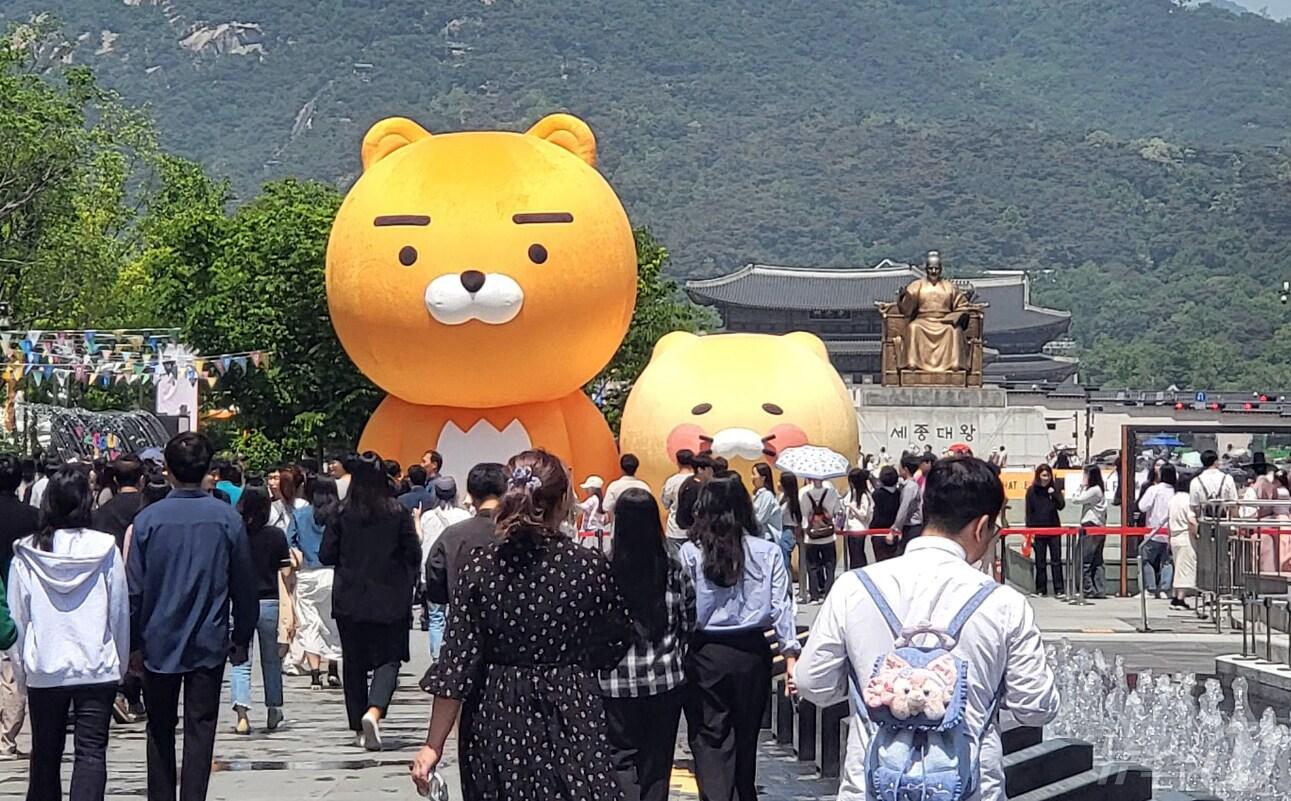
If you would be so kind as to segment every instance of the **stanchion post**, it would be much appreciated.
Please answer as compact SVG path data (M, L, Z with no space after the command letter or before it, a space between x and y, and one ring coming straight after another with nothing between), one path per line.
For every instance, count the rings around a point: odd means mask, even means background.
M1139 583L1140 615L1141 623L1139 631L1143 633L1151 631L1148 622L1146 598L1146 582L1144 573L1145 569L1145 565L1140 552L1138 561L1139 569Z
M1272 651L1271 636L1272 630L1271 607L1271 598L1265 595L1263 602L1265 613L1264 621L1266 633L1266 661L1272 662Z
M1242 610L1242 657L1248 656L1247 643L1247 632L1249 620L1248 607L1249 602L1244 592L1240 598ZM1254 643L1252 639L1251 652L1254 652Z
M1072 572L1075 588L1074 592L1070 597L1074 597L1073 605L1082 606L1088 603L1085 598L1083 581L1084 577L1083 555L1086 537L1083 529L1079 528L1072 537L1073 552L1072 559Z
M1214 545L1214 585L1213 600L1214 604L1213 613L1216 634L1222 634L1220 591L1222 564L1222 559L1229 555L1221 554L1221 528L1223 524L1217 515L1213 521L1212 538ZM1228 558L1229 566L1229 576L1233 574L1234 567L1231 558ZM1255 649L1253 628L1252 633L1252 653Z

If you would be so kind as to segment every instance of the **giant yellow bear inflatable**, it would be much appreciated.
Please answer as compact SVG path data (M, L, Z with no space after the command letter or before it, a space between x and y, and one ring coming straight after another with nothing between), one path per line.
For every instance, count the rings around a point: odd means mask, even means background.
M637 474L658 491L667 477L676 472L675 453L682 448L723 456L747 479L753 464L762 460L773 465L781 450L805 444L827 447L855 461L859 448L857 415L848 392L829 360L823 341L810 333L796 332L784 335L728 334L701 336L675 331L660 339L645 370L634 385L624 410L621 428L621 450L635 454L642 464Z
M501 461L528 447L544 447L571 464L577 477L616 470L616 444L601 414L580 389L609 362L626 333L635 306L636 260L633 234L620 201L595 167L596 143L589 126L573 116L558 114L544 118L525 133L469 132L433 135L409 119L391 118L375 123L362 142L363 173L342 203L328 243L326 281L331 319L342 345L360 370L389 394L368 423L359 446L405 463L418 462L426 449L438 450L461 487L471 466L482 461Z

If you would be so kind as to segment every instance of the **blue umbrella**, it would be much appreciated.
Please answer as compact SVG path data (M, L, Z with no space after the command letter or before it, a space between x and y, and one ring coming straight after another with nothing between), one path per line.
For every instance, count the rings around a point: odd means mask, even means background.
M1184 445L1183 441L1174 435L1156 435L1145 440L1142 444L1148 447L1178 447Z

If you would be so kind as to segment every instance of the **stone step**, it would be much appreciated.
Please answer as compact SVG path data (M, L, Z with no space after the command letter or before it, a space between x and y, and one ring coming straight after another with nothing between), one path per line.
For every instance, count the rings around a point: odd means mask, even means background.
M825 778L837 778L840 774L842 761L846 748L846 721L850 716L850 704L845 701L818 710L815 731L817 740L815 762L820 775Z
M1075 775L1016 797L1010 797L1010 801L1151 801L1152 795L1151 770L1141 765L1123 762L1112 762Z
M1002 748L1005 755L1039 744L1043 741L1043 727L1017 726L1001 732Z
M1093 765L1093 748L1091 744L1080 740L1058 738L1040 743L1006 755L1004 761L1006 795L1011 798L1036 790L1092 769Z
M815 762L817 749L817 730L818 708L814 703L804 700L799 700L796 711L797 713L793 728L793 748L799 762Z

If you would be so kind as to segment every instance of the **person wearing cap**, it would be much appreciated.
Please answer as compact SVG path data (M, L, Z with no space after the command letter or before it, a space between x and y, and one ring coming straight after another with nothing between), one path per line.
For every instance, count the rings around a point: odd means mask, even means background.
M470 513L460 506L456 482L451 476L441 475L431 481L418 526L421 543L421 566L425 565L429 559L432 548L447 527L470 518ZM445 626L444 604L429 603L427 609L429 648L432 659L437 660L443 641Z
M609 530L609 511L605 508L604 495L604 480L599 476L591 475L579 486L586 494L585 499L578 503L579 520L578 525L579 538L585 546L592 547L594 538L595 547L604 551L606 535Z

